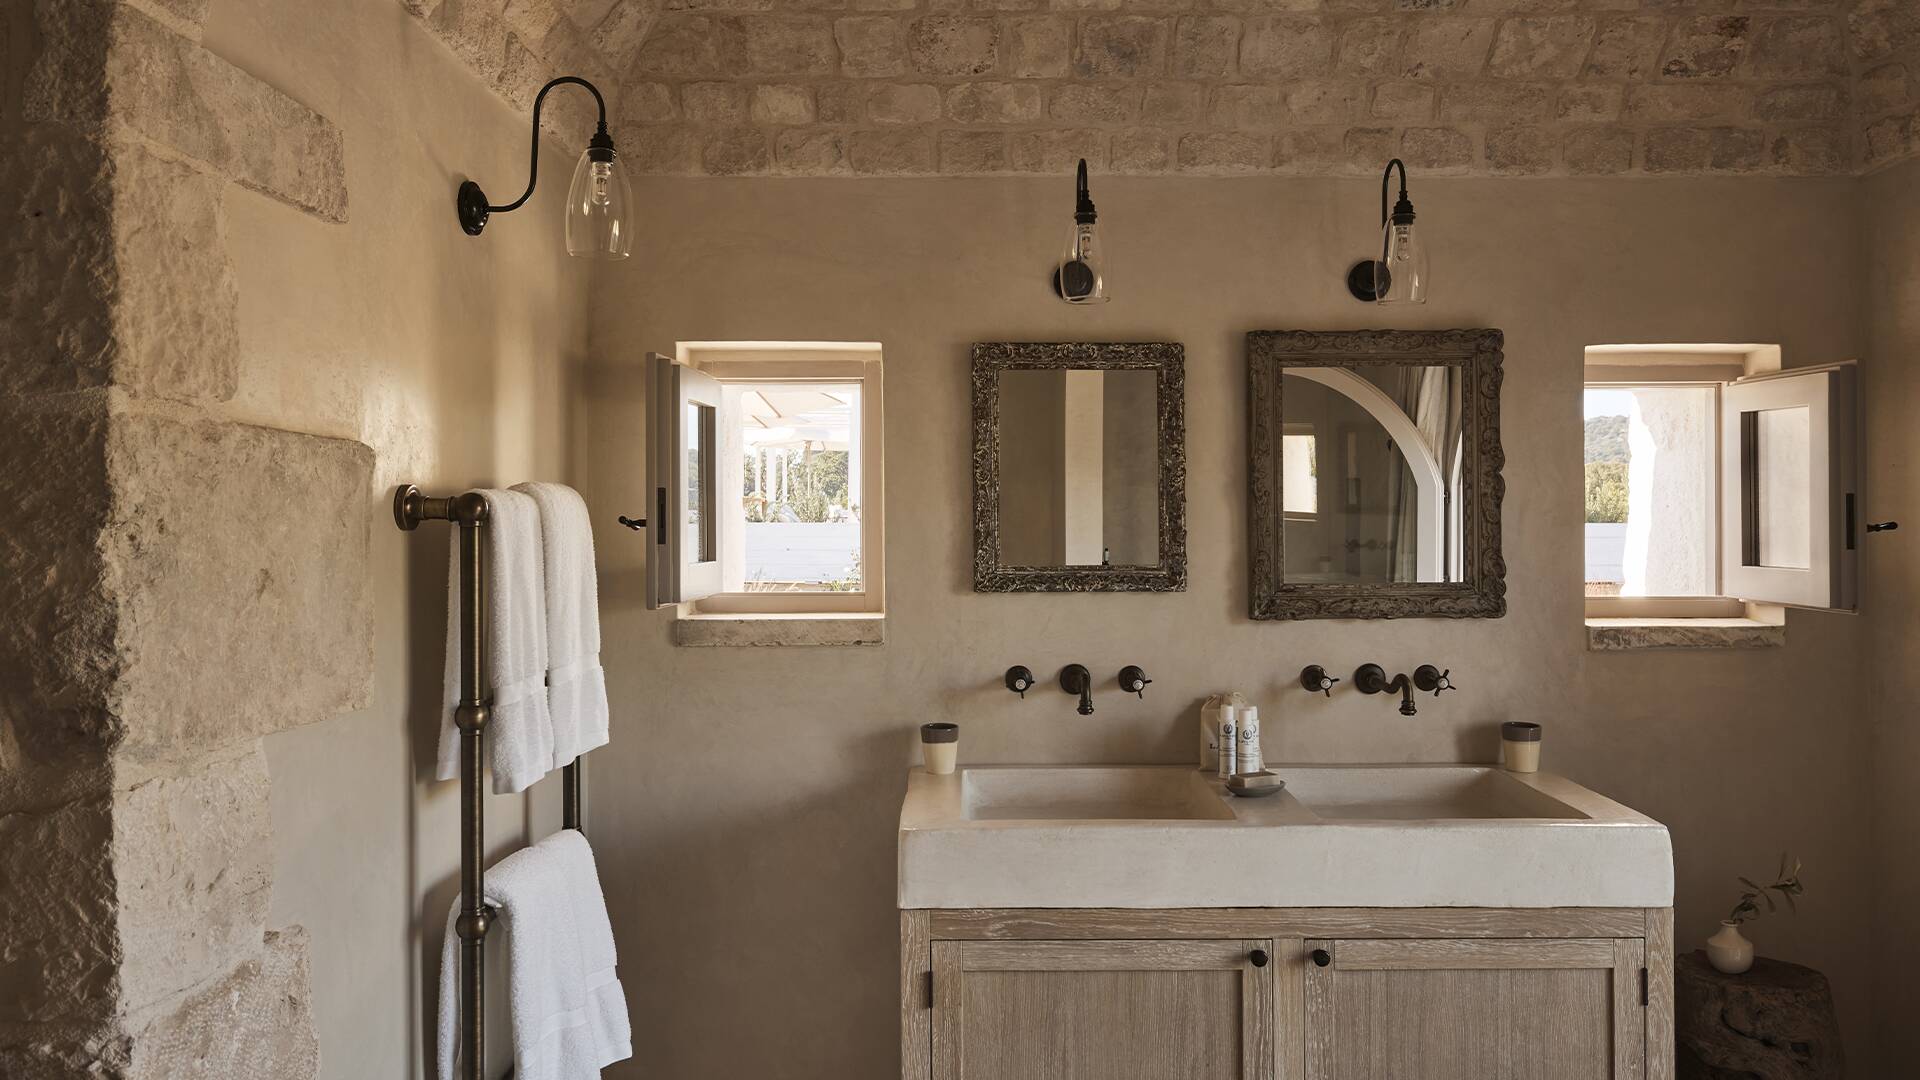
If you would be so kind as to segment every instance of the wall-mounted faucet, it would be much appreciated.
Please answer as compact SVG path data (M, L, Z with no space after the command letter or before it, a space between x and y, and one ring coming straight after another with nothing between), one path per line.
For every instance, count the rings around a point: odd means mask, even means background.
M1413 680L1416 687L1423 691L1432 692L1437 699L1441 692L1457 689L1450 681L1450 669L1443 671L1430 664L1423 664L1416 668L1413 674Z
M1303 668L1301 675L1301 686L1310 692L1320 692L1330 698L1332 686L1342 680L1329 676L1322 665L1314 664Z
M1415 689L1433 693L1436 697L1443 691L1457 689L1450 681L1450 670L1443 671L1430 664L1419 665L1411 678L1403 672L1388 680L1384 669L1378 664L1368 663L1356 670L1354 677L1355 686L1364 694L1401 693L1400 713L1407 716L1416 715L1417 710L1412 696Z
M1062 669L1059 676L1059 684L1062 690L1079 698L1078 711L1080 715L1092 715L1094 711L1091 692L1091 672L1083 665L1074 662Z
M1005 686L1009 691L1016 692L1023 700L1025 692L1033 687L1035 683L1035 679L1030 669L1023 665L1013 665L1006 670L1003 680Z
M1129 665L1122 668L1119 673L1118 680L1121 689L1126 692L1133 692L1140 698L1144 699L1144 687L1152 682L1141 667L1134 665Z

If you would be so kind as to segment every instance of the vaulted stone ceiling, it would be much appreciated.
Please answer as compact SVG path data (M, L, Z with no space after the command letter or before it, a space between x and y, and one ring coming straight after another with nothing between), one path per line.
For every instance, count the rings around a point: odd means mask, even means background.
M1703 174L1846 175L1920 153L1920 0L439 0L403 0L501 94L523 107L551 73L581 73L607 89L623 155L640 171L679 174L865 175L1059 173L1083 156L1108 173L1367 174L1395 154L1424 171L1521 175ZM585 131L590 102L567 94L556 130Z

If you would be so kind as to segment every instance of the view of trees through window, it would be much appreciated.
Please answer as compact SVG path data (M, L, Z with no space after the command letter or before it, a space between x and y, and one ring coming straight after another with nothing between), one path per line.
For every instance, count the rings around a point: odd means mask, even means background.
M1624 415L1590 416L1585 423L1585 521L1589 523L1623 523L1627 520L1628 502L1628 418Z

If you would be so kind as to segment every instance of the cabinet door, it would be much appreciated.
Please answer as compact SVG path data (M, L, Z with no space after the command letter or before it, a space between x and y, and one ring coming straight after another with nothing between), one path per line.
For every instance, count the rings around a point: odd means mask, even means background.
M1271 1080L1274 1067L1274 941L1238 939L1174 941L938 941L933 944L933 1078L946 1080Z
M1643 943L1640 939L1410 940L1349 939L1305 942L1306 1073L1309 1080L1642 1080L1644 1067Z

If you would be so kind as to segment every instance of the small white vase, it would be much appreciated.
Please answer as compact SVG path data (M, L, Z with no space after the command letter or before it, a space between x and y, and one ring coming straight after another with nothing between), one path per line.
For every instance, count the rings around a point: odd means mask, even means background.
M1729 974L1739 974L1750 970L1754 959L1754 944L1742 934L1738 922L1722 920L1721 929L1706 941L1706 950L1711 964L1719 971Z

